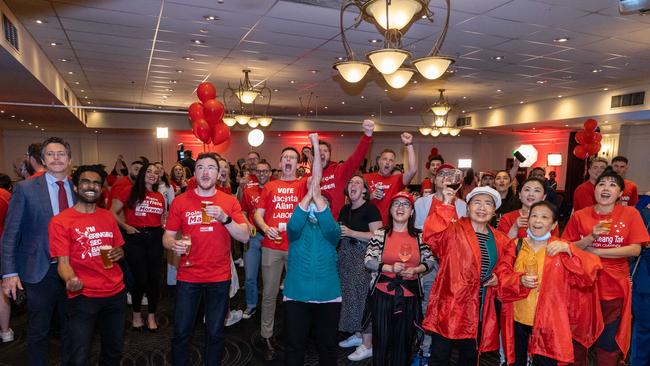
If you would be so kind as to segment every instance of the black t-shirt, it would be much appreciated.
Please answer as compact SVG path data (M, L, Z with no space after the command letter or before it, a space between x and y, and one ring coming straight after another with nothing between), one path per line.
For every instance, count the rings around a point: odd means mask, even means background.
M495 215L492 219L490 223L492 226L496 228L501 217L505 214L512 211L520 209L523 205L517 195L509 191L506 197L502 201L501 206L495 211Z
M365 203L356 209L351 209L351 204L347 204L340 210L338 222L341 222L350 229L361 232L366 232L370 231L368 223L382 221L381 215L379 209L373 204L367 201Z

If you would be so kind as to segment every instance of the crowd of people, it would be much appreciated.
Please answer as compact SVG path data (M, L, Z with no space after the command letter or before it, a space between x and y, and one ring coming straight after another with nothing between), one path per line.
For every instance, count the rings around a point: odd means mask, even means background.
M140 157L128 165L120 155L110 172L102 165L71 166L71 146L57 136L29 146L18 184L0 174L0 228L3 297L0 301L0 335L4 343L15 339L10 324L10 302L27 302L28 365L48 365L48 335L54 316L59 318L63 365L87 365L94 333L101 337L100 365L120 365L126 318L135 332L158 332L157 311L165 267L168 283L176 286L171 357L173 365L184 366L190 363L190 344L197 317L204 315L206 334L203 364L220 365L224 350L225 325L258 317L264 360L278 359L278 344L283 343L285 365L303 365L312 334L320 365L335 365L343 348L351 362L372 358L373 365L450 365L454 348L459 350L455 365L476 365L484 353L501 353L501 362L510 365L587 365L590 351L598 365L616 365L627 358L632 366L649 364L650 257L648 253L650 204L639 201L636 185L625 177L629 161L624 157L590 159L586 181L573 192L573 211L565 224L559 222L555 176L535 167L522 182L516 178L519 167L476 175L472 168L462 173L438 154L425 161L428 175L421 185L410 186L419 165L412 135L405 132L399 137L406 153L406 168L398 165L396 151L383 149L370 170L365 170L375 124L366 119L360 141L346 161L332 162L333 145L309 133L310 146L283 148L278 160L252 151L234 165L212 151L198 154L194 160L189 150L166 172L163 164ZM243 258L245 309L231 311L230 300L239 287L235 262ZM283 340L278 337L276 306L281 292L283 307Z

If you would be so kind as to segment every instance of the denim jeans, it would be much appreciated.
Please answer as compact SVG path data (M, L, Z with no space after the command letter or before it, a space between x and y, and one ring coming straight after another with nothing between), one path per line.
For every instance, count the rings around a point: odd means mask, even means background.
M46 366L55 360L48 360L48 336L53 315L59 316L60 324L61 354L62 364L66 365L69 352L69 341L66 309L67 305L67 297L64 283L59 276L57 270L57 264L51 264L49 269L44 278L39 282L34 284L28 283L23 283L28 298L27 303L28 318L27 327L27 350L29 366Z
M244 253L245 275L245 298L247 307L256 309L258 301L258 283L257 283L260 265L261 255L261 242L263 237L259 232L255 236L250 238L248 243L249 249Z
M68 320L70 332L71 353L69 366L84 366L89 364L89 356L94 330L97 325L101 339L101 349L99 357L99 365L106 366L119 366L122 358L125 319L126 313L126 291L124 290L113 296L105 298L91 298L81 295L68 300Z
M172 358L174 366L185 366L189 364L189 348L199 305L202 297L205 305L206 328L206 347L203 358L205 365L220 365L224 346L224 321L228 307L230 280L221 282L199 283L192 283L181 281L177 281L174 331L172 341Z

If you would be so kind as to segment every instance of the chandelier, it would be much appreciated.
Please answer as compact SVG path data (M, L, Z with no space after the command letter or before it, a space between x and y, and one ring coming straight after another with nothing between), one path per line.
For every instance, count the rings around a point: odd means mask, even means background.
M452 107L448 100L444 96L444 89L439 89L439 98L428 109L433 113L434 119L430 126L425 125L419 128L420 133L425 136L430 134L433 138L443 135L458 136L462 130L456 126L456 123L448 123L448 117Z
M226 111L223 121L227 126L231 127L237 124L244 126L247 125L252 128L263 127L267 127L272 123L272 118L267 116L268 109L271 101L271 90L265 85L260 88L253 87L250 81L249 76L250 70L243 69L244 77L243 83L240 79L240 85L236 90L229 85L224 90L224 103ZM266 99L266 106L262 115L255 114L256 101L258 97ZM228 103L229 98L231 102L231 107L233 101L240 106L238 109L234 108L229 108Z
M355 83L363 79L372 66L379 71L390 86L396 89L405 86L417 70L426 79L435 80L444 74L447 69L455 60L439 54L449 28L450 8L450 0L445 0L447 8L445 23L442 32L431 50L426 56L413 60L412 63L415 69L403 66L404 62L411 58L411 53L402 49L402 37L416 20L423 19L433 22L433 14L429 8L430 0L347 0L342 5L340 15L340 26L342 42L346 53L346 58L334 64L335 68L348 83ZM370 52L365 56L370 62L357 60L347 40L343 19L344 11L350 7L357 7L361 13L354 21L355 28L364 20L375 25L378 31L384 34L384 48Z

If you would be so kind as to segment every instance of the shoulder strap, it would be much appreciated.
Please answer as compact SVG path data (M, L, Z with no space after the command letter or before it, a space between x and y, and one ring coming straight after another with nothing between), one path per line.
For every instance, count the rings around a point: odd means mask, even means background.
M517 242L516 248L515 257L518 256L519 253L521 249L523 242L523 238L519 238Z

